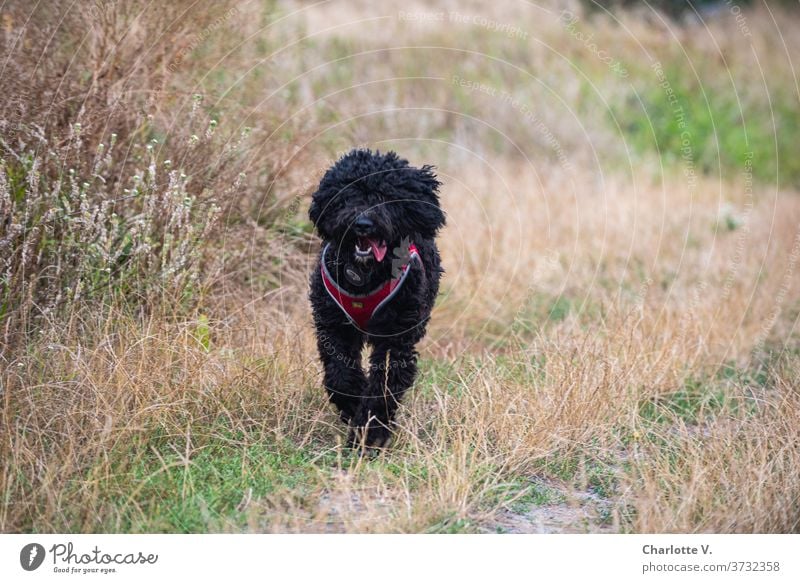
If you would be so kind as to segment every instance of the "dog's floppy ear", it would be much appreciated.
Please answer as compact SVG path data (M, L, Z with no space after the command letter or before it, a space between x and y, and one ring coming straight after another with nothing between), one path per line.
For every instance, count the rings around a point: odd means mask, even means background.
M313 193L311 203L309 209L309 218L322 239L330 239L333 226L331 222L335 214L335 210L337 196L340 192L340 187L336 178L339 162L328 169L322 177L317 188Z
M322 210L320 202L319 191L317 191L312 194L312 198L311 203L309 209L309 218L313 225L317 227L320 217Z
M313 193L311 203L309 209L309 218L322 239L327 239L331 238L331 234L329 230L330 224L330 218L333 214L333 210L331 207L331 188L322 185Z
M446 223L445 216L440 206L438 191L440 184L434 172L434 166L426 165L421 168L410 168L410 178L404 186L406 190L413 194L412 199L407 204L407 218L413 231L426 238L434 238L436 234Z

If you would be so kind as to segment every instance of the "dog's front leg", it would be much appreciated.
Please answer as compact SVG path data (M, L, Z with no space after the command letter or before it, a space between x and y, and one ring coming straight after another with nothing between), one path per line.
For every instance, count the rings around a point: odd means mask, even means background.
M370 368L366 392L353 420L354 430L351 434L351 440L355 446L364 445L368 447L385 447L390 439L395 415L404 394L413 383L417 372L417 354L412 344L384 343L375 347L370 358Z
M342 422L349 423L353 419L367 385L367 381L361 365L361 351L363 344L363 337L357 332L348 327L333 327L319 328L317 336L317 346L323 364L324 374L324 385L329 395L329 400L339 409Z

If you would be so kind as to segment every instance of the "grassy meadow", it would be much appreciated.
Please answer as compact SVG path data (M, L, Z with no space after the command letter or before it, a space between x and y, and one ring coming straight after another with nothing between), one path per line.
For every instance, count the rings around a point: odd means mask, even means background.
M178 1L166 3L80 1L55 5L10 1L0 7L0 497L0 532L511 532L799 532L800 526L800 157L799 9L761 1L669 16L643 7L588 10L582 2L404 2L399 8L368 2ZM439 240L446 272L421 354L419 378L401 410L393 446L372 460L342 446L346 435L323 391L307 295L307 278L319 246L307 218L309 198L326 167L354 146L396 150L413 163L437 166L448 223Z

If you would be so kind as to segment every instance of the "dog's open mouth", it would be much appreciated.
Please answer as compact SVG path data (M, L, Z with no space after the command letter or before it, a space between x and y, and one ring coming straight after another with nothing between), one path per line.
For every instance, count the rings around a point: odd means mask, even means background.
M361 259L365 259L372 255L379 263L383 260L387 251L386 241L360 236L357 240L355 247L356 256Z

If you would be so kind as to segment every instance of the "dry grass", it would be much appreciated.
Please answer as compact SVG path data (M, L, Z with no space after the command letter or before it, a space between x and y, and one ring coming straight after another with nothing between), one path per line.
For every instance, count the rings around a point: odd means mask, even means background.
M113 296L100 303L76 303L25 333L25 342L6 347L0 362L0 531L482 532L487 531L780 532L800 531L800 362L795 328L800 308L799 197L784 186L746 180L740 169L711 168L689 184L680 162L633 150L603 104L623 101L631 92L557 23L557 6L498 8L492 19L517 23L530 35L526 42L468 24L449 26L407 22L358 3L310 10L287 4L267 8L253 3L228 17L246 43L210 31L172 74L149 80L162 98L150 127L178 145L186 132L173 126L199 91L212 118L222 111L233 140L246 125L255 128L234 169L246 172L240 201L223 200L231 172L193 183L190 179L227 152L224 143L193 155L188 192L227 208L225 227L206 240L206 278L201 293L180 308L150 299L145 306ZM400 149L415 162L436 161L449 221L440 241L447 273L421 355L422 374L402 410L393 447L375 459L361 458L341 446L345 433L324 397L306 296L306 275L316 250L303 216L306 196L336 151L357 142ZM731 41L738 24L722 15L705 35L624 14L625 35L608 20L580 21L602 47L626 60L637 85L655 84L638 54L644 47L664 62L682 63L684 48L714 85L752 80L751 50ZM762 9L747 14L770 89L789 70L798 35L777 46L769 13ZM459 92L450 80L455 73L535 102L540 127L491 95ZM437 50L409 48L352 56L360 51L415 45L450 47ZM729 67L715 72L706 61L719 49ZM480 8L441 4L437 9L480 14ZM138 125L120 123L124 136L139 139ZM800 28L797 15L785 15L782 30ZM746 87L741 95L758 103L760 88ZM110 83L106 89L125 100L124 84ZM380 16L381 30L354 21ZM111 49L95 38L91 56ZM758 116L747 121L752 129L769 124ZM123 76L148 75L133 65ZM176 55L160 54L158 63L175 62ZM342 58L336 65L313 69L320 62Z

